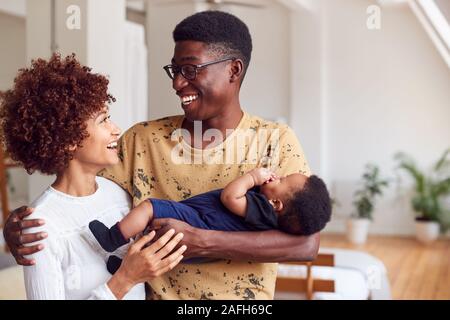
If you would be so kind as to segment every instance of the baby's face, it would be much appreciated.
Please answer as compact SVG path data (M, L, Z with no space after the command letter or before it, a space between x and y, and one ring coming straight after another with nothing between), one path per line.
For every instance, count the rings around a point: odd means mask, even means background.
M273 200L278 199L285 203L291 195L293 191L297 191L303 189L304 186L308 177L302 174L298 173L294 173L285 177L279 177L261 186L260 190L269 200Z

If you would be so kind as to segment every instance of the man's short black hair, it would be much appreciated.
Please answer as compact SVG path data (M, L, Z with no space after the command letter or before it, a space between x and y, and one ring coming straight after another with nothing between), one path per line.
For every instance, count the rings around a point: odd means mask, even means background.
M203 11L190 16L181 21L175 28L173 32L173 38L175 42L189 40L203 42L208 45L210 50L217 53L222 57L233 57L243 60L244 76L250 62L252 47L252 40L248 28L245 23L235 16L226 12L218 11Z
M330 219L331 213L331 200L326 185L319 177L312 175L306 181L303 189L294 192L292 197L286 205L285 211L278 219L280 229L289 233L308 236L322 230Z

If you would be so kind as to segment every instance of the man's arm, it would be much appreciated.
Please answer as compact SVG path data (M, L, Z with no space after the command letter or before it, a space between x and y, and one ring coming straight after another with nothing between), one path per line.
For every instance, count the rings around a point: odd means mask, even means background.
M309 236L294 236L275 230L256 232L223 232L197 229L198 241L204 246L197 248L192 248L192 250L198 250L207 257L224 258L235 260L248 260L260 262L276 262L299 261L311 261L315 259L318 252L320 241L320 237L319 233Z
M162 234L172 228L184 234L184 238L180 244L187 245L188 248L184 255L186 257L204 257L245 261L268 262L305 261L310 261L315 259L317 255L319 247L320 239L319 233L309 236L304 236L292 235L275 230L256 232L229 232L199 229L193 227L182 221L173 219L155 219L152 224L156 229L161 228L157 233Z

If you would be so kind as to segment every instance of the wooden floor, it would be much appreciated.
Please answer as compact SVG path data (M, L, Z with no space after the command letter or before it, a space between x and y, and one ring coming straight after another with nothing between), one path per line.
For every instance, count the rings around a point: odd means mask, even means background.
M354 245L348 242L343 235L331 234L321 234L321 246L325 247L344 248L364 251L377 257L384 263L388 271L392 292L393 299L429 299L450 300L450 240L448 239L438 241L428 246L418 243L414 238L404 237L374 236L370 236L365 245Z

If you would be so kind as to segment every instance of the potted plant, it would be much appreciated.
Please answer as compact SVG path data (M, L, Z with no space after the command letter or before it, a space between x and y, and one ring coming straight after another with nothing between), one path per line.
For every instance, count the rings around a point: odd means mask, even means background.
M415 184L414 189L414 194L411 200L412 207L416 214L416 238L421 242L426 243L430 243L437 239L441 231L444 231L450 227L449 218L450 212L449 207L444 204L445 197L450 196L450 161L449 157L450 151L449 147L443 154L433 167L431 173L427 175L417 167L415 163L410 157L403 153L398 153L394 156L399 163L399 168L406 172L412 177Z
M376 197L382 195L382 189L388 186L389 181L380 177L380 172L378 167L369 163L365 168L365 171L362 176L361 188L355 191L353 204L355 209L347 223L347 236L349 241L356 244L364 244L366 241L370 223L373 219L373 213Z

